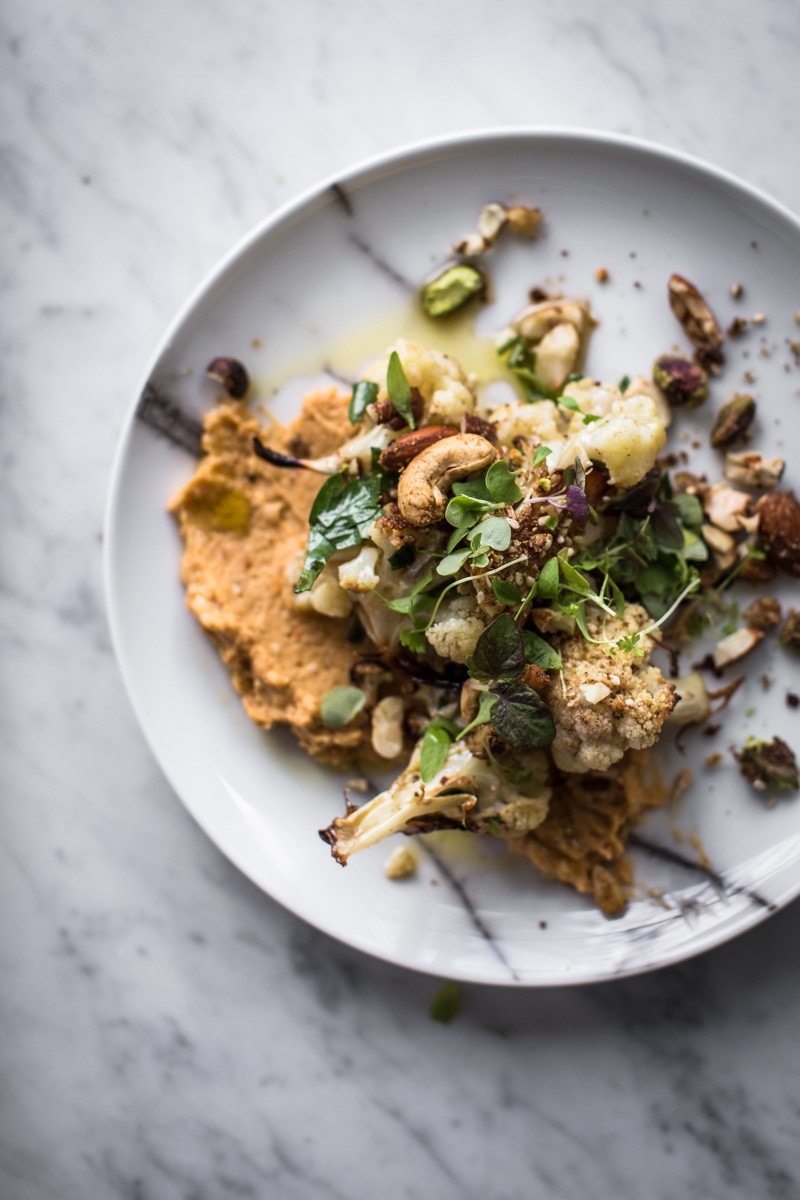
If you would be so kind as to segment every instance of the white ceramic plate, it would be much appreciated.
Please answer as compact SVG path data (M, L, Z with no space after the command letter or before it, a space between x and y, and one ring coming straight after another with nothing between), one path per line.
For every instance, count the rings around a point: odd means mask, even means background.
M234 355L249 365L264 401L292 374L306 378L277 392L277 415L290 416L304 386L324 364L347 376L406 330L412 292L492 198L537 204L546 213L546 230L535 245L509 238L488 259L497 301L482 313L477 327L487 332L505 324L535 284L588 296L601 322L592 343L586 371L609 380L648 371L654 357L676 344L688 348L666 302L666 280L676 270L701 285L722 323L761 312L767 319L728 346L728 364L704 412L675 431L676 443L717 476L720 468L705 452L710 411L737 389L751 390L760 402L755 446L789 457L788 484L799 482L791 447L800 443L800 369L788 343L800 335L800 223L753 188L693 160L634 141L576 132L511 130L462 136L399 151L325 183L271 217L227 258L192 298L169 330L131 407L114 466L107 522L107 594L115 648L142 728L173 787L208 835L259 886L299 916L343 941L398 964L453 978L501 984L550 985L597 980L649 970L709 948L758 923L800 891L800 799L782 799L769 808L741 778L727 748L753 736L780 736L800 748L800 714L785 702L798 668L771 636L745 664L749 679L736 695L715 738L687 735L685 756L667 754L666 771L689 766L696 780L676 814L657 813L640 828L634 867L643 892L620 919L608 921L587 901L490 843L458 834L421 840L419 876L401 884L386 881L382 869L391 845L357 856L344 871L333 862L316 832L342 810L341 777L310 762L286 735L261 733L247 721L212 645L186 610L178 577L180 543L165 503L193 471L193 457L183 447L216 394L202 372L213 355ZM713 771L703 764L718 749L725 761ZM772 590L789 602L791 580ZM728 292L736 281L745 289L738 302ZM603 286L594 277L601 266L611 275Z

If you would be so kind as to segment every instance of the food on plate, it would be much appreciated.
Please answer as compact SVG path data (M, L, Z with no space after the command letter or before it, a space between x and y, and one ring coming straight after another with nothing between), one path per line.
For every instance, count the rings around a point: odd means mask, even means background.
M694 348L694 360L663 354L650 375L602 382L581 374L595 319L586 300L538 295L497 338L498 361L516 388L513 398L489 404L454 357L401 337L344 393L337 387L313 391L291 426L263 425L243 402L238 372L216 368L227 397L206 417L201 463L171 504L185 542L181 570L189 607L216 642L250 718L264 728L287 723L309 754L338 765L393 766L396 778L359 807L352 803L321 832L340 864L392 834L452 828L501 839L544 873L590 895L608 916L623 911L632 873L624 855L629 831L647 809L665 804L670 792L649 756L667 723L707 722L713 700L700 674L667 678L651 656L671 621L683 636L705 622L725 587L751 563L796 574L800 508L790 492L755 493L776 486L783 468L756 455L727 455L726 480L710 483L663 461L672 404L689 409L705 401L723 359L720 327L694 284L674 274L667 289L670 303ZM434 318L448 315L486 292L483 271L461 259L435 276L421 291L422 307ZM727 631L711 658L717 671L749 654L782 618L766 597L744 626ZM455 249L460 255L484 253L504 228L533 237L540 219L535 210L486 206L475 234ZM796 775L761 744L741 751L740 768L757 786L796 787ZM750 397L736 396L719 414L711 441L723 449L744 435L754 413ZM399 878L414 870L407 856L387 873Z

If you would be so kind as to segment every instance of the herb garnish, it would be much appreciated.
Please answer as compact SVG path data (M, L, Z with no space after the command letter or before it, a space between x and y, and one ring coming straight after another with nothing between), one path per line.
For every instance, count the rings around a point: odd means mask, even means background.
M357 546L365 539L369 529L381 513L380 501L381 481L377 475L371 474L345 481L345 473L338 472L327 479L318 492L309 515L309 531L305 562L295 589L296 594L309 590L330 558L336 551Z
M555 727L551 713L538 694L523 681L526 659L523 636L512 617L506 613L499 615L482 633L471 656L466 659L471 678L488 686L481 697L478 715L461 735L478 725L490 721L498 734L511 749L519 750L550 745L555 736Z
M377 383L370 381L362 380L353 385L348 411L349 420L352 425L357 425L362 418L368 406L377 401L379 390Z
M401 361L397 352L393 350L389 359L387 371L387 391L388 399L399 415L404 418L410 430L416 429L412 403L412 391L404 371Z

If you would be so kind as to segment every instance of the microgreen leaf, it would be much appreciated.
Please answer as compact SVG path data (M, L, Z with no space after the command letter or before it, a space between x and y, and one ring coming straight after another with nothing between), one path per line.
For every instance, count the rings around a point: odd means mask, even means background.
M516 586L500 577L494 577L491 582L494 594L499 603L506 605L519 605L522 601L522 596L519 590Z
M400 640L402 645L416 654L420 655L425 653L428 645L427 640L423 631L414 629L402 629L400 635Z
M501 517L490 517L477 524L470 536L470 542L473 548L491 549L501 551L508 549L511 539L511 528L508 521Z
M492 711L492 723L498 734L509 747L517 750L548 746L554 740L556 731L552 715L544 702L535 691L522 682L505 684L496 689L497 702Z
M375 477L369 475L344 482L343 474L338 473L328 478L318 492L309 515L309 531L305 562L295 589L297 593L308 591L329 559L336 551L360 545L370 527L381 513L380 502L380 481Z
M379 391L378 384L371 381L362 380L353 385L348 411L349 420L352 425L358 424L369 405L377 401Z
M536 665L545 670L555 670L560 669L562 662L560 654L542 637L530 630L522 630L524 649L525 661Z
M574 590L584 593L591 591L591 586L584 576L582 575L563 558L558 559L559 570L565 586Z
M389 359L387 371L387 394L390 402L400 416L404 418L409 428L413 430L415 426L412 403L412 392L404 371L401 361L397 352L393 350Z
M437 573L441 576L450 576L455 574L460 571L472 553L472 547L469 546L452 552L441 559L436 568Z
M450 734L444 726L436 722L432 722L427 728L423 737L420 753L420 772L421 778L424 783L430 782L444 764L452 741Z
M472 721L461 731L459 739L460 740L475 728L490 721L496 701L496 695L491 691L482 691L480 694L478 711Z
M540 445L535 450L532 461L532 467L536 467L547 458L552 451L547 445Z
M546 562L538 578L536 592L537 597L549 601L555 599L558 593L559 581L559 562L557 558L553 557Z
M485 478L485 485L492 499L499 504L518 503L522 498L522 493L517 484L507 461L501 459L496 461L488 468Z
M337 729L351 722L364 707L367 699L365 692L358 688L351 686L336 686L328 691L322 699L320 710L322 722L328 729Z
M474 652L467 659L467 666L470 674L473 678L483 682L497 683L519 679L524 670L525 662L523 643L521 633L510 614L502 613L481 634L476 644Z

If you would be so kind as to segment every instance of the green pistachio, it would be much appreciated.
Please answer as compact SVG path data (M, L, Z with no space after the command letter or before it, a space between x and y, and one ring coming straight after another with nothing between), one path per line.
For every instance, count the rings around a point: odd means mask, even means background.
M470 264L460 263L446 268L443 272L423 286L421 293L422 307L428 316L436 318L446 316L456 311L476 297L482 298L486 292L486 279L482 272Z
M800 785L797 763L793 751L782 739L775 737L770 741L749 739L741 751L735 754L741 774L749 782L758 790L772 789L778 791L797 790Z
M723 448L740 441L751 424L755 416L756 405L752 396L745 394L737 394L719 410L710 435L710 445L715 448Z
M708 395L708 378L705 370L696 363L676 355L663 355L656 360L653 367L653 380L673 405L695 408L701 405Z

